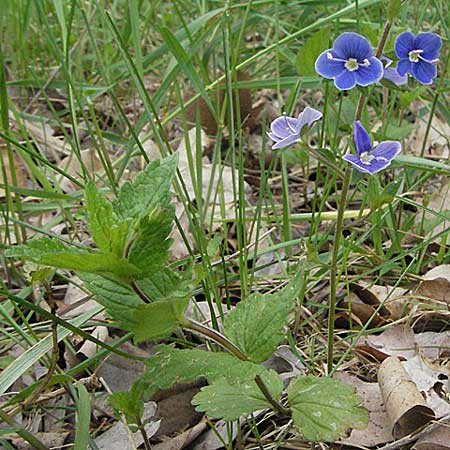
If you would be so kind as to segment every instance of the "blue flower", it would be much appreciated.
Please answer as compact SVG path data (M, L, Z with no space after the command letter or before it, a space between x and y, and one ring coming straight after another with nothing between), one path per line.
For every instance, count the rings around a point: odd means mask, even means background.
M401 151L401 144L397 141L383 141L374 148L372 148L372 144L369 135L359 120L354 123L354 140L356 147L357 155L349 154L343 156L343 159L351 163L358 171L372 175L388 167L397 154Z
M336 40L333 47L321 53L316 61L315 66L316 71L323 77L333 79L336 87L341 90L347 90L353 88L356 84L364 86L377 82L383 77L383 66L379 59L373 56L373 50L367 39L357 33L351 32L343 32Z
M433 80L437 75L437 70L436 65L439 60L439 51L442 45L442 40L437 34L431 33L421 33L415 36L409 31L401 33L396 39L395 46L395 51L399 59L397 70L400 76L410 73L422 84L431 84Z
M271 124L271 132L267 134L272 140L276 142L272 147L273 150L287 147L301 140L301 135L302 129L306 126L311 127L314 123L322 117L322 113L310 107L306 107L299 115L297 118L284 115L274 120Z
M384 71L383 78L386 79L399 86L407 84L408 78L406 74L402 76L398 73L397 68L391 67L393 61L387 57L383 56L379 59L384 63Z

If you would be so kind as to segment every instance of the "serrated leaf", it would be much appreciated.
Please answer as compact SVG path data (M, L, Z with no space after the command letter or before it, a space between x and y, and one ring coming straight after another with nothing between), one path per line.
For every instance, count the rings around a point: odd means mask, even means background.
M190 296L194 286L193 275L192 270L189 268L183 272L174 271L167 268L164 268L157 272L156 272L145 278L137 281L139 288L145 293L147 297L154 301L168 300Z
M119 193L118 198L114 203L114 210L124 218L133 218L135 219L150 215L159 207L165 207L169 202L171 196L169 192L171 184L175 174L177 165L177 154L160 161L156 160L151 162L144 171L137 175L136 179L132 182L125 182L122 187Z
M291 381L288 390L288 398L294 424L307 440L316 441L333 441L345 434L349 428L364 429L368 422L368 413L366 409L360 406L361 400L353 391L352 387L334 379L326 377L318 378L311 376L303 376Z
M222 352L215 353L199 350L180 350L164 345L156 346L157 354L146 360L147 370L136 383L147 399L153 396L158 390L168 388L177 383L186 383L194 381L201 377L205 377L211 382L223 377L231 383L253 379L267 370L263 366L249 362L241 361L229 354Z
M87 213L88 211L89 226L92 236L98 248L107 252L111 252L119 257L123 256L129 229L130 221L126 220L121 221L113 211L112 203L110 202L102 195L93 182L89 182L86 187L85 192Z
M300 274L280 292L272 294L253 294L247 299L239 303L236 308L225 317L224 324L224 332L227 337L234 342L252 362L262 362L270 356L285 336L285 327L288 321L289 314L293 307L300 291L302 278Z
M255 411L264 409L271 408L271 405L264 396L254 380L249 380L242 382L231 382L223 377L207 386L203 387L199 393L194 396L192 403L197 406L195 410L205 412L210 418L222 418L226 420L236 420L243 416L247 416ZM261 377L274 399L279 400L283 390L283 383L279 375L275 371L271 370L262 374Z
M169 237L175 215L174 208L170 206L162 210L159 210L152 215L143 217L139 222L133 244L130 249L128 258L131 263L140 269L141 273L139 278L144 278L160 270L169 257L169 251L172 241Z
M130 330L134 333L136 342L140 342L157 338L163 338L169 336L179 324L179 320L183 315L188 303L189 297L180 299L165 301L158 301L148 304L144 304L137 307L134 313L134 324Z
M106 278L98 275L88 274L80 274L80 278L84 283L85 287L93 294L97 302L104 306L109 314L118 324L122 328L128 331L132 331L131 328L136 325L135 318L135 310L144 303L128 284L115 280Z
M35 262L39 264L70 270L118 277L123 280L129 280L137 276L141 271L128 261L111 253L92 251L87 251L73 247L67 246L58 241L47 238L42 239L32 240L25 245L14 246L5 251L5 255L9 257L17 257Z
M142 417L144 409L144 404L138 393L132 389L130 391L122 392L115 392L110 395L109 400L110 403L116 413L119 414L123 413L126 417L128 423L132 424L137 423L140 418Z
M304 76L316 76L317 74L315 68L315 62L320 53L329 47L330 29L326 27L321 29L308 38L300 50L297 57L296 66L298 74Z

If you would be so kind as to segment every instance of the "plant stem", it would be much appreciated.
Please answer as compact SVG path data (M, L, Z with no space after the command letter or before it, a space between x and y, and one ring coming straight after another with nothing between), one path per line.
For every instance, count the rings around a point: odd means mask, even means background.
M339 279L337 271L337 267L340 243L342 236L344 214L345 210L348 191L351 179L351 170L348 165L345 170L340 201L338 207L338 214L337 218L335 239L333 247L332 259L330 267L330 302L328 320L328 340L327 363L327 372L329 376L333 369L334 331L334 327L336 303L336 292ZM385 23L382 34L379 40L375 54L376 58L381 56L392 26L392 22L388 20ZM366 94L361 94L359 100L355 115L355 121L360 120L363 110L366 98Z
M145 427L142 422L140 417L137 417L137 424L140 432L144 441L144 445L146 450L152 450L152 445L151 447L150 441L146 432Z
M243 361L248 361L247 356L231 341L223 334L191 319L184 317L182 322L182 326L205 336L219 344L239 359ZM290 416L291 414L290 410L274 399L266 385L260 376L258 374L254 379L258 387L266 399L278 413Z
M30 444L34 449L39 450L49 450L49 448L45 445L38 439L29 432L17 424L14 419L0 408L0 420L6 423L14 428L14 432Z
M207 327L202 324L191 319L183 318L182 326L205 336L214 341L220 345L231 353L239 359L244 361L248 360L247 356L231 341L225 336L221 333L211 328Z
M338 207L338 215L336 225L336 229L335 240L333 246L332 259L330 267L330 303L328 319L328 342L327 365L327 373L330 374L333 368L334 333L334 327L336 303L336 293L338 281L337 267L340 244L342 235L344 214L347 195L351 177L351 170L347 165L344 175L340 201Z
M267 387L260 376L261 375L256 375L255 380L256 383L263 394L267 400L278 413L283 414L289 416L291 415L291 411L287 408L282 405L274 399Z

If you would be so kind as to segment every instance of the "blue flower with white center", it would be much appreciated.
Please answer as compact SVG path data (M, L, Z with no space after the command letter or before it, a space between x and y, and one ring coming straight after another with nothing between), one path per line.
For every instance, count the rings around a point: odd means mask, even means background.
M297 118L284 115L274 120L271 124L271 131L268 135L275 143L272 147L273 150L287 147L301 140L301 135L302 131L305 126L311 127L313 123L319 120L322 116L321 112L307 106L299 115Z
M379 81L383 75L383 66L380 60L373 55L373 49L367 40L362 36L353 32L344 32L335 40L333 48L326 50L320 54L315 63L315 68L318 74L326 78L333 79L336 87L340 90L348 90L353 88L357 84L362 86L366 86Z
M442 39L436 34L427 32L418 34L416 37L410 32L407 31L402 33L396 38L395 45L395 51L399 59L397 67L398 74L402 76L408 73L412 74L419 82L426 85L431 84L433 80L437 75L437 69L436 65L439 60L439 52L442 45Z
M380 143L374 148L372 148L371 140L367 132L360 121L356 121L354 124L354 140L357 152L357 155L349 154L343 156L343 159L351 163L358 171L372 175L388 167L392 161L401 151L401 143L397 141L384 141Z

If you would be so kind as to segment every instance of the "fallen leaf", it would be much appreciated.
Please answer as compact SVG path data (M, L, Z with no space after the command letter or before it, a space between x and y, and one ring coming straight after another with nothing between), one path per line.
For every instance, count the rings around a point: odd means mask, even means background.
M381 365L378 372L378 381L391 427L393 438L398 439L412 433L428 423L435 418L435 414L424 399L415 383L411 378L400 361L397 357L388 357Z

